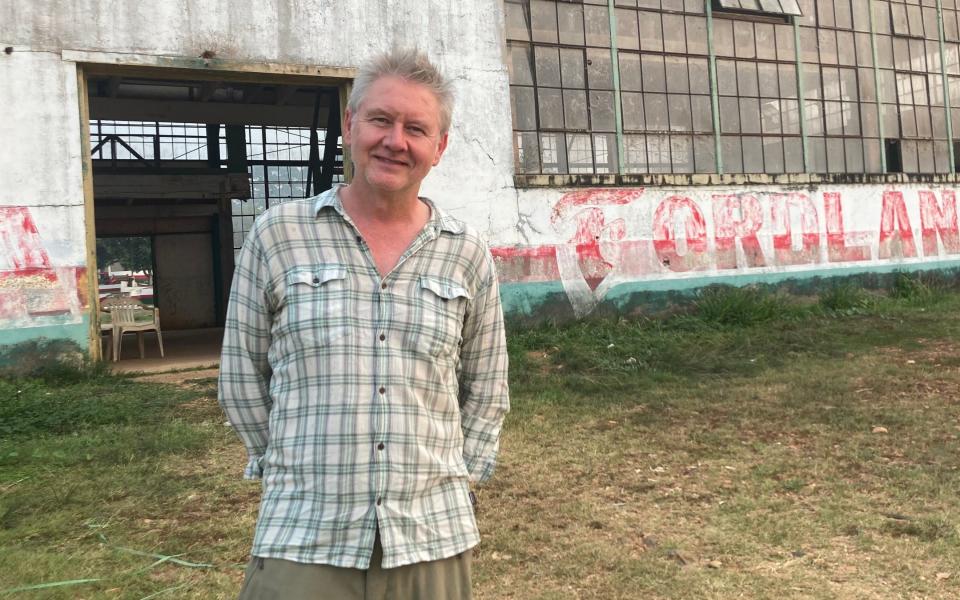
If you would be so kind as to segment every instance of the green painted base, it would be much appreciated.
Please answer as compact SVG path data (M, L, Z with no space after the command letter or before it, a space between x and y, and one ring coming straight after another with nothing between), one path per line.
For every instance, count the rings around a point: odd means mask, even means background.
M793 272L726 275L633 281L618 285L610 290L590 315L637 314L656 314L670 311L690 303L697 291L712 285L747 286L763 286L799 295L812 295L841 281L855 284L868 289L887 288L898 273L934 272L946 279L960 281L960 261L945 261L936 263L894 264L868 267L864 266ZM508 320L523 322L563 321L575 319L573 309L561 281L528 283L506 283L501 285L501 297Z

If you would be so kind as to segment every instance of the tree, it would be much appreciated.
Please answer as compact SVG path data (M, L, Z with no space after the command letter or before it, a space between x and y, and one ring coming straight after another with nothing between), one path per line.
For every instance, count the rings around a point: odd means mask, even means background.
M135 272L141 271L148 272L152 271L153 263L151 237L111 237L109 238L97 238L96 245L98 270L104 270L113 263L118 262L127 270Z

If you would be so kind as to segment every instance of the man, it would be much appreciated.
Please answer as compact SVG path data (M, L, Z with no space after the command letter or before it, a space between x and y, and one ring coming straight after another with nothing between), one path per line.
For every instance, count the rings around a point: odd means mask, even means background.
M495 464L501 425L508 408L506 348L497 279L491 255L478 233L417 194L422 181L447 147L452 105L451 86L421 52L399 51L376 58L359 72L345 112L343 134L354 164L354 180L311 199L274 206L257 220L238 258L226 323L220 379L220 403L249 452L245 477L264 480L253 550L240 598L421 599L444 600L470 597L470 549L479 542L470 486L489 479Z

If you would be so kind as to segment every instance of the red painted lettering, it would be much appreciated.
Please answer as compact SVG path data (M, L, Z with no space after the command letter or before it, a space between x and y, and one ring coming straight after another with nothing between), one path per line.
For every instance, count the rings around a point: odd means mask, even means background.
M763 223L761 206L754 195L734 195L713 195L713 206L717 268L722 269L737 269L736 239L739 239L745 256L747 267L764 267L766 263L757 234Z
M943 190L943 208L938 204L936 196L932 191L919 191L922 240L923 251L925 256L939 256L939 250L937 241L938 235L946 254L960 254L960 233L958 227L956 193L952 190Z
M787 194L772 194L771 199L771 215L774 228L773 242L776 261L778 265L788 265L811 264L819 262L819 222L816 208L809 196L801 193L789 193ZM799 249L794 249L792 218L795 214L799 216L801 245Z
M884 259L892 256L907 257L915 257L917 253L914 238L902 192L896 191L884 191L879 238L879 258Z
M869 260L870 256L869 247L864 245L857 245L847 246L846 233L844 227L841 198L840 192L825 192L824 197L824 205L826 225L829 262L848 262Z
M708 265L707 246L707 235L704 217L698 205L689 198L678 196L671 196L662 201L655 212L653 226L654 247L660 262L672 271L681 272L706 269ZM684 230L685 252L679 247L676 233L677 225L682 225Z

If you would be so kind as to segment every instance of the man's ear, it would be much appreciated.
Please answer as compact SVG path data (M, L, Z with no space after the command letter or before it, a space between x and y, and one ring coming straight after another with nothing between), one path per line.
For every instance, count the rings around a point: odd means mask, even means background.
M349 145L351 142L351 128L353 117L352 111L348 108L345 110L341 129L341 133L344 145Z
M432 165L435 166L440 162L441 157L445 150L447 146L448 142L448 133L444 132L440 138L435 156Z

